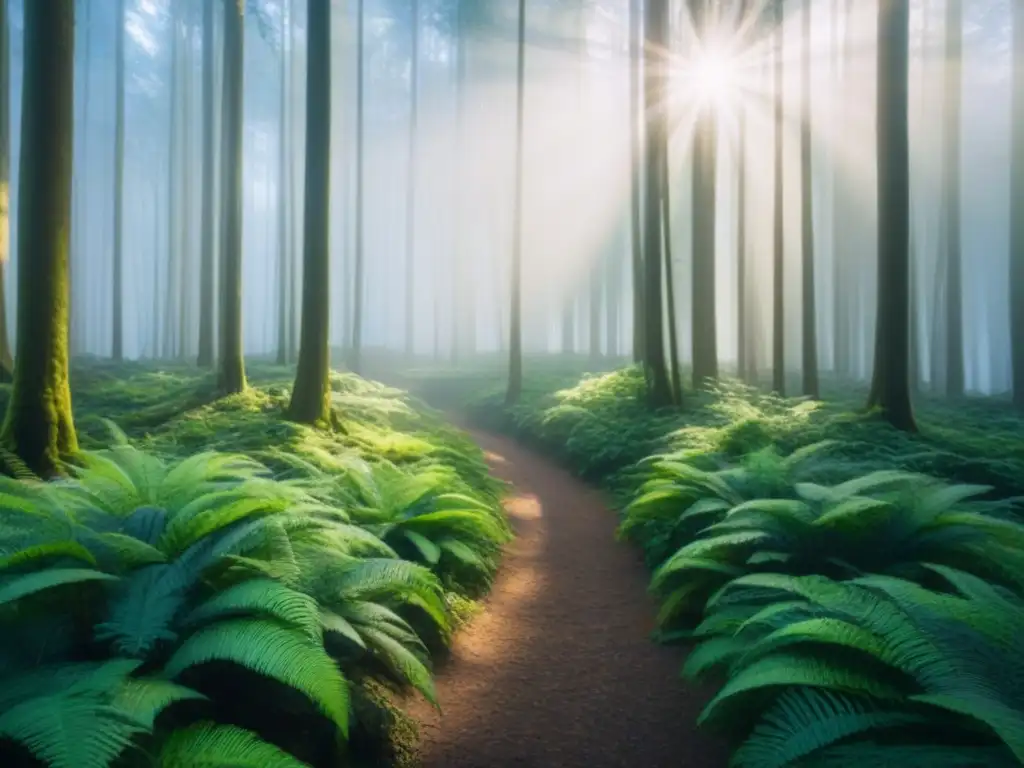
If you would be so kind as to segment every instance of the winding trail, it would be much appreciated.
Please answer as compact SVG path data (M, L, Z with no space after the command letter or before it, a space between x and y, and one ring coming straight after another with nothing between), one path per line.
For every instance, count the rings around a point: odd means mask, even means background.
M651 643L654 607L646 592L648 574L637 552L614 541L615 519L598 492L509 439L470 431L486 453L494 474L513 485L506 507L518 535L508 548L485 610L456 637L451 658L438 672L437 687L443 716L420 704L410 708L421 724L422 738L420 752L423 768L723 768L727 763L727 750L693 725L709 694L686 685L679 677L680 653Z

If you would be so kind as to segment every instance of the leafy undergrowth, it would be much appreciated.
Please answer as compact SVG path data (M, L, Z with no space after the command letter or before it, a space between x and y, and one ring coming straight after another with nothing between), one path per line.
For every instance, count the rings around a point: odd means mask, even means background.
M331 379L341 430L333 432L296 425L281 418L289 395L289 371L259 366L251 367L249 392L214 401L211 378L195 368L83 362L73 369L73 399L84 451L69 464L69 479L48 483L0 477L0 764L82 768L143 765L376 766L408 765L414 760L415 730L401 708L403 696L418 694L434 702L432 668L458 626L475 612L474 600L488 588L510 531L499 505L502 488L488 475L481 451L434 413L399 391L341 373Z
M642 547L653 574L651 588L660 600L658 640L695 645L684 668L685 676L720 683L719 691L701 715L700 721L725 733L736 745L731 764L740 768L837 767L914 763L955 768L1020 765L1024 760L1024 531L1019 497L1024 489L1024 419L997 400L969 399L953 404L922 397L917 405L921 434L905 436L855 408L864 393L833 386L836 395L824 404L770 397L734 382L689 397L686 410L652 413L642 404L643 380L637 369L628 369L567 384L565 372L536 378L517 407L502 408L500 387L477 374L478 395L468 398L457 377L423 373L426 394L437 388L468 403L471 416L530 441L618 495L623 507L620 536Z

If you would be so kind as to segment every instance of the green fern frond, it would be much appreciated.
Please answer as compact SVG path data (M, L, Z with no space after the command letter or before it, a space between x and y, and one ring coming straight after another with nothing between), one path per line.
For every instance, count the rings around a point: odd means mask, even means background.
M277 680L303 693L347 736L349 719L348 688L346 681L325 651L302 632L267 620L246 618L227 620L202 628L183 642L167 663L164 672L170 677L175 677L190 667L213 661L229 661L254 672Z
M235 726L210 723L198 723L187 728L176 730L164 743L157 757L156 765L160 768L310 768L305 764L277 747L262 740L252 732Z

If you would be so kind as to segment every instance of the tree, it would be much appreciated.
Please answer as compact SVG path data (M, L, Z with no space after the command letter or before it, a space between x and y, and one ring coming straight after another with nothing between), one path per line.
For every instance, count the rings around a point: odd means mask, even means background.
M784 72L784 41L782 0L776 0L775 11L774 96L774 212L773 277L773 390L780 395L785 395L785 320L784 267L784 223L783 150L784 114L783 102Z
M202 146L202 189L200 281L199 331L197 364L202 367L213 366L214 350L214 329L213 325L215 272L214 267L214 116L214 0L203 0L203 19L202 97L203 105Z
M13 363L6 320L6 303L5 296L6 270L9 254L9 215L10 143L10 88L9 53L9 29L7 0L0 0L0 382L9 383L13 377Z
M364 106L365 72L365 0L358 0L357 19L357 98L356 151L355 238L352 320L352 346L350 352L350 368L359 374L361 363L363 297L364 247L364 144L365 123Z
M641 88L640 84L641 56L640 38L641 34L641 14L642 0L630 0L629 13L629 49L630 63L629 72L630 84L629 129L630 151L630 216L631 258L633 289L633 362L642 362L645 347L644 336L644 279L641 210L641 139L639 128L641 111Z
M898 429L912 431L916 429L910 395L909 363L910 179L908 105L909 49L909 8L906 0L879 0L878 13L877 118L878 148L877 154L878 220L878 292L874 368L868 406L879 408L884 418Z
M803 394L819 398L819 388L816 319L814 220L813 179L811 125L811 85L810 68L811 0L804 0L802 19L802 30L803 34L801 64L802 97L801 144L802 300L802 372Z
M331 89L330 43L330 0L307 0L308 59L307 66L305 195L304 214L304 256L301 334L297 372L288 412L293 420L307 423L329 422L331 415L329 330L330 308L329 252Z
M521 270L522 246L523 166L525 69L526 1L518 0L516 128L513 228L513 236L510 283L511 300L510 311L509 375L506 403L513 404L519 400L522 390Z
M405 244L406 258L405 289L405 354L411 356L414 350L414 283L417 159L419 48L419 0L412 0L411 13L410 91L410 107L406 191L406 240Z
M224 35L224 47L223 152L223 178L222 201L223 242L220 331L219 387L226 395L244 391L246 383L242 341L242 271L241 267L243 103L244 0L225 0Z
M286 44L290 12L290 2L282 3L282 15L280 46L280 71L278 155L277 200L278 234L278 323L276 364L284 366L289 362L289 314L291 306L289 288L289 249L290 241L288 229L289 219L287 214L289 201L287 192L289 181L288 173L291 160L288 138L289 133L288 62L289 50Z
M646 171L644 266L644 367L650 405L657 407L672 405L673 399L665 358L662 268L662 239L663 235L661 198L663 178L662 167L663 157L667 149L667 122L663 106L667 79L667 66L666 62L668 9L666 0L648 0L645 7L645 65L644 90L646 138L645 164Z
M1009 276L1011 323L1010 329L1013 391L1013 401L1017 407L1024 408L1024 6L1017 2L1013 5L1014 25L1013 108L1012 136L1013 146L1011 205L1011 243Z
M963 9L961 0L946 0L945 116L943 132L943 170L945 269L946 301L946 395L959 397L964 391L964 357L962 301L961 184L960 180L961 146Z
M77 451L77 439L72 417L68 364L69 302L68 259L72 169L74 45L74 0L52 0L24 4L24 67L19 194L19 250L17 364L0 442L40 475L49 476L57 473L61 455Z
M124 157L125 81L125 38L127 34L125 26L125 0L117 0L116 13L117 20L115 50L115 126L114 149L113 251L112 324L112 358L116 361L123 360L123 191Z
M738 114L737 207L737 283L736 287L737 317L737 377L745 382L752 371L748 371L747 314L747 229L746 222L747 200L747 104L742 100L738 106ZM748 22L749 0L743 0L740 7L740 43L746 44L745 33Z
M693 140L692 206L692 321L691 325L693 374L694 387L699 387L718 377L715 287L715 239L717 155L717 122L714 104L708 100L699 104ZM706 0L690 0L691 15L698 46L708 44L708 23L709 9Z

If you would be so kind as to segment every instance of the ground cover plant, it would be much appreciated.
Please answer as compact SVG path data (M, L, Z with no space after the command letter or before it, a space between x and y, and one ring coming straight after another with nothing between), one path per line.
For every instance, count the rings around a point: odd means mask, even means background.
M457 626L489 584L510 531L498 505L502 489L488 476L480 451L423 405L395 390L341 373L332 378L339 429L323 430L286 421L287 378L268 365L244 394L215 400L207 375L189 367L84 363L78 372L75 403L86 449L69 458L65 478L44 483L27 476L0 479L0 691L0 763L88 768L115 765L238 765L281 766L397 765L412 760L410 725L399 707L412 692L436 704L431 669Z
M729 380L703 392L688 392L685 408L652 411L645 405L643 374L632 368L575 379L569 363L562 369L530 378L517 405L505 407L483 371L459 381L454 374L419 372L427 397L442 387L477 387L447 396L463 400L469 415L524 438L614 494L622 510L620 536L643 549L659 606L657 640L693 647L683 671L686 677L721 685L700 720L728 736L735 745L732 764L744 768L883 765L909 760L940 766L1019 765L1024 727L1024 689L1016 672L1024 578L1024 525L1019 501L1024 473L1023 419L998 400L968 399L956 404L924 397L918 407L919 434L901 433L854 406L862 394L840 386L828 401L779 398Z

